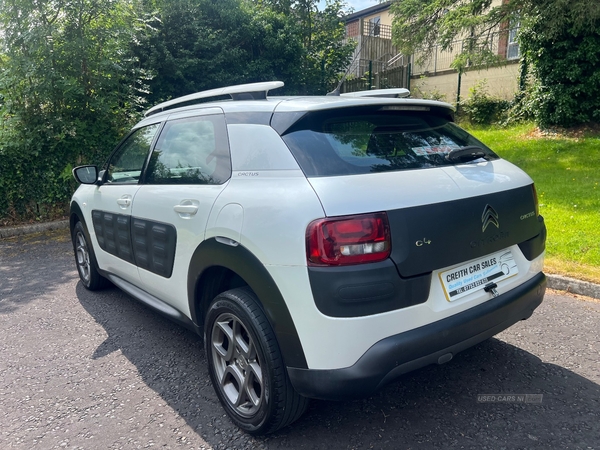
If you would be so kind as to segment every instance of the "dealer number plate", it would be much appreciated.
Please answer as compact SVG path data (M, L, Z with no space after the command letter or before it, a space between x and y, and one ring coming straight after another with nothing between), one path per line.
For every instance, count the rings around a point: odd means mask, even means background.
M448 301L455 301L474 292L484 289L489 283L497 283L518 274L518 267L510 250L505 250L470 262L446 271L439 274L441 282L443 286L446 297Z

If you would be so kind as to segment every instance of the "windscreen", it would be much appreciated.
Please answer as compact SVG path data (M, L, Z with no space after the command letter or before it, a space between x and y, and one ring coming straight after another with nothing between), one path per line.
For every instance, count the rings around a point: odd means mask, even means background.
M298 122L282 136L307 177L337 176L392 171L421 169L465 163L448 157L454 151L471 148L477 149L473 162L498 159L497 155L468 133L450 121L447 116L434 114L430 111L399 111L386 106L373 108L359 108L322 111L310 113Z

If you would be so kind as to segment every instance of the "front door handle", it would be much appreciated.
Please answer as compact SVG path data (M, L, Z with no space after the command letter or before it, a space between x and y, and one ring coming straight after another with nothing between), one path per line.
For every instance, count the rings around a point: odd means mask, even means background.
M132 201L132 196L128 195L125 195L120 198L117 199L117 203L120 207L121 209L125 209L129 207L131 205Z

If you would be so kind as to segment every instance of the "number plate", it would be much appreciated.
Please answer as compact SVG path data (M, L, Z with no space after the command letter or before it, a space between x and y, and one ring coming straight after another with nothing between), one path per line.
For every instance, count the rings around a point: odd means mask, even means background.
M505 250L470 262L446 271L439 274L440 280L443 286L447 300L451 302L483 289L490 283L497 283L503 280L518 274L518 267L510 250Z

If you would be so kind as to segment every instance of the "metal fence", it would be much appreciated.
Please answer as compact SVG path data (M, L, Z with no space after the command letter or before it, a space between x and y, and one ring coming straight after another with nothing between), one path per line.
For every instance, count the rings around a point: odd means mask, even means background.
M491 40L485 43L474 43L468 39L454 41L445 51L438 45L434 47L432 52L427 58L423 59L423 53L416 53L413 57L413 62L412 75L432 75L449 70L453 70L451 66L457 55L463 51L467 45L475 45L481 52L486 51L508 60L514 60L519 58L520 54L518 44L512 41L511 36L517 35L515 30L507 30L494 33Z
M510 60L518 59L520 55L518 45L516 41L517 28L494 33L491 40L482 43L478 43L468 39L454 41L447 49L443 50L439 45L434 47L432 52L427 57L418 53L410 57L401 56L391 41L393 27L370 21L360 21L361 26L354 28L355 33L360 31L359 35L349 38L357 41L354 62L348 72L349 76L342 86L342 92L353 92L363 90L402 87L409 88L411 76L429 76L454 70L452 64L460 53L468 46L475 46L483 54L484 52ZM408 65L411 60L413 65Z
M359 65L361 68L362 76L345 80L341 89L342 92L354 92L374 89L397 88L408 88L410 75L408 66L387 67L386 63L368 60L360 60Z
M385 70L400 64L387 64L398 52L391 39L392 33L392 27L388 25L360 20L360 27L353 28L357 34L347 38L357 42L353 59L354 62L349 72L352 76L360 78L364 76L367 72L373 73L373 69L369 69L369 61L376 65L376 71Z
M353 28L355 35L349 38L357 41L353 63L348 72L349 76L342 86L342 92L353 92L365 90L401 87L407 87L409 83L409 72L406 65L409 61L405 58L396 58L398 51L392 42L392 27L377 22L360 20L359 25Z

